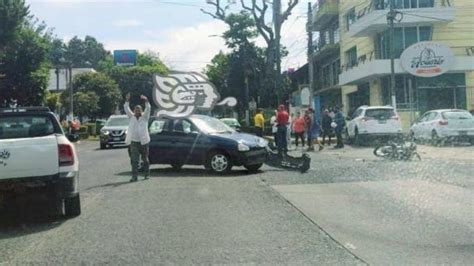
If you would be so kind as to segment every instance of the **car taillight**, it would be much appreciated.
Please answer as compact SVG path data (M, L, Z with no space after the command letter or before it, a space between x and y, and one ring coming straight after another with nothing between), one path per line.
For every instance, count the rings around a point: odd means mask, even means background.
M371 120L371 118L367 117L363 117L362 120L364 122Z
M74 155L73 150L71 145L67 144L59 144L58 147L59 162L59 166L69 166L74 164Z
M448 121L446 120L440 120L439 123L439 125L444 125L442 126L447 125L448 125Z

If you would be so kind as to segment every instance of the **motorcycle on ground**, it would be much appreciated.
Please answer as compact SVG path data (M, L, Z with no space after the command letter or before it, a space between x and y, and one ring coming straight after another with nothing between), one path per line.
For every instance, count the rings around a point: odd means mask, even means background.
M403 140L401 141L389 141L388 143L376 146L373 152L375 156L387 159L393 160L406 161L410 161L414 158L421 160L420 156L417 152L417 148L416 143L412 142L407 142Z

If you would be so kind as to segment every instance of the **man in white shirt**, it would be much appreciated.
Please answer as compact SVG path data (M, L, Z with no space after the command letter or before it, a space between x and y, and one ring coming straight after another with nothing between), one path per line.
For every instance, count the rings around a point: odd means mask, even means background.
M139 98L145 102L145 109L144 113L140 105L135 106L133 112L130 108L130 94L127 94L125 103L124 104L124 109L130 120L125 143L129 146L129 150L132 168L132 178L130 182L137 182L139 157L141 156L143 162L144 174L144 178L148 180L149 174L149 158L148 160L150 138L148 130L148 122L150 117L151 107L149 102L146 96L142 95Z

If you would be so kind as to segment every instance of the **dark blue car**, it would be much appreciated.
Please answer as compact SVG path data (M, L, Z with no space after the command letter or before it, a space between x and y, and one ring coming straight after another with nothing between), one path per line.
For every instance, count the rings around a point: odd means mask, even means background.
M268 142L264 139L253 135L237 132L216 118L202 115L193 115L187 118L179 119L163 118L151 117L149 125L149 132L151 137L149 158L151 164L170 164L173 168L178 169L185 165L203 165L208 169L220 174L229 172L233 166L243 166L250 171L257 171L262 165L266 159Z

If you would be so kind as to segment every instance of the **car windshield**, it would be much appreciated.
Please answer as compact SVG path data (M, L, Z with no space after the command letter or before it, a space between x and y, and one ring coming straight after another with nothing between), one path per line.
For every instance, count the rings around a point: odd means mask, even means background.
M378 119L387 119L393 116L395 116L395 113L393 109L368 109L367 111L366 109L365 115L366 117Z
M202 131L209 134L222 133L233 133L236 131L230 127L223 122L218 119L212 117L202 116L196 116L191 118L191 120L197 128L198 128Z
M55 133L54 125L51 117L47 116L27 115L23 116L12 116L0 117L0 139L10 139L23 138L40 137L50 135Z
M444 119L451 120L466 120L473 119L473 117L469 112L465 111L445 111L447 112L442 112L442 116Z
M112 117L106 122L105 126L111 127L116 126L128 126L129 122L130 121L128 117Z

